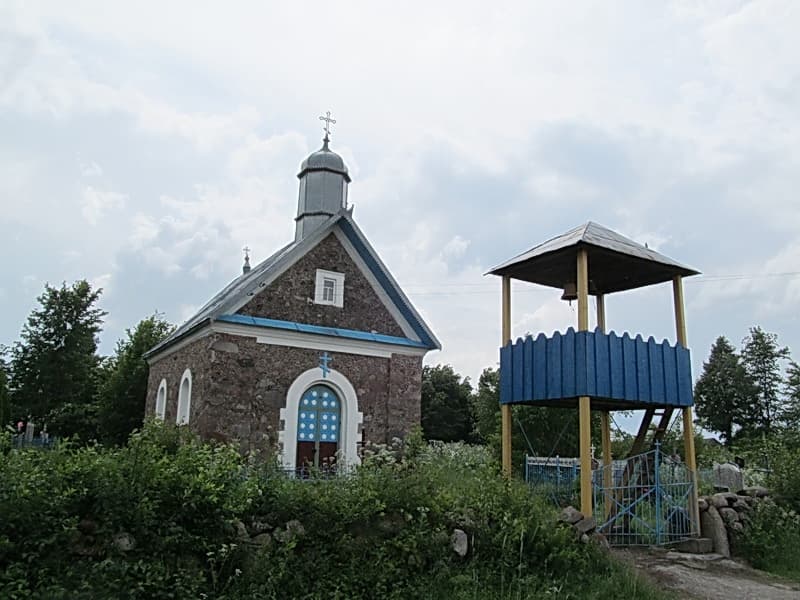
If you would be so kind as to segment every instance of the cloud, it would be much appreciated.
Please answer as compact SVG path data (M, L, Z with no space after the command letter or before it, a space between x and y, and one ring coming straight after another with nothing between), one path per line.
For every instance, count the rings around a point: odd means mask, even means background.
M106 213L112 210L122 208L127 200L127 196L113 191L108 191L99 190L91 186L85 186L82 197L82 213L87 222L91 225L97 225Z

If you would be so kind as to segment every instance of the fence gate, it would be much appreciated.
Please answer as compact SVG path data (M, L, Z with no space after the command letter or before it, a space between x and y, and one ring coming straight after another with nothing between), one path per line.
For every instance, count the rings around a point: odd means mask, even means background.
M611 545L663 545L682 540L692 535L689 503L692 497L692 474L683 462L664 455L658 443L654 450L623 460L614 461L609 467L599 467L593 470L593 508L599 531L605 535ZM579 496L580 467L576 459L539 459L529 456L526 461L526 480L536 492L545 494L560 505L574 504Z

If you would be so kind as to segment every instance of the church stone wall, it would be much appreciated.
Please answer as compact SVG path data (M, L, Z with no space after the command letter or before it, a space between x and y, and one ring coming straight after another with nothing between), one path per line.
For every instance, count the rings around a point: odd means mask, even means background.
M370 284L332 232L295 264L259 293L238 312L243 315L254 316L363 331L374 331L384 334L405 337L404 333L396 321L388 311ZM345 274L344 307L313 304L317 268Z
M187 366L193 370L190 427L205 437L239 441L243 450L266 450L277 442L280 427L279 412L286 404L286 396L291 383L302 373L319 365L320 351L307 349L259 344L254 338L215 333L194 342L151 365L147 403L147 415L153 415L158 384L166 376L168 387L166 422L175 422L180 377ZM334 352L328 352L333 359L330 366L344 375L355 388L363 418L364 441L374 443L387 443L394 437L402 437L420 421L422 358L393 354L391 359Z

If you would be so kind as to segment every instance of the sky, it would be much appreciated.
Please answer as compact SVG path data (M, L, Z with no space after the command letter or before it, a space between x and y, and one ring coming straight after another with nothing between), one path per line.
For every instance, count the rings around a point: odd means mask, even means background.
M776 333L800 360L800 35L800 3L793 0L639 2L307 2L49 2L0 0L0 344L13 344L44 286L85 278L103 290L100 306L108 312L99 349L109 355L126 330L156 311L179 324L241 271L243 246L250 246L254 265L293 238L299 163L322 144L320 115L330 110L335 118L331 147L345 158L353 180L348 191L357 222L444 346L426 358L428 364L448 363L475 381L483 368L497 365L500 336L500 280L483 273L514 255L591 219L703 272L685 282L689 342L696 377L713 341L722 334L738 346L754 324ZM675 340L671 285L666 284L606 298L608 328ZM513 335L548 333L576 324L576 307L561 301L559 291L515 282L512 299Z

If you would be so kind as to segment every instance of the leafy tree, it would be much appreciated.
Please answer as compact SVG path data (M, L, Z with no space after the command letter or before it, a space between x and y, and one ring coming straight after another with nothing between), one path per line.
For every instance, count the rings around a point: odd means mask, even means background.
M781 366L781 361L789 357L788 347L779 347L776 334L765 332L757 326L750 329L750 335L743 340L742 359L746 372L756 386L756 402L752 403L750 418L741 424L745 434L758 433L770 434L778 423L784 408L782 393L784 385Z
M719 336L713 345L708 359L703 366L703 371L695 386L694 393L696 404L696 412L699 424L707 430L720 433L726 446L731 446L736 429L747 424L748 413L755 400L755 388L746 369L734 348L724 336Z
M115 444L124 444L133 430L140 427L143 422L148 379L148 365L143 355L167 336L173 330L173 326L156 314L141 321L133 331L126 330L127 339L118 341L114 357L108 363L108 376L101 389L98 416L100 437L105 442Z
M40 306L32 311L21 333L21 340L14 345L11 354L11 387L13 408L23 416L30 416L38 423L55 415L76 410L80 413L96 399L100 358L96 354L98 338L105 312L95 306L102 290L93 290L87 281L82 280L68 286L64 282L59 289L45 284L44 293L37 299ZM61 425L50 419L51 429L63 434L74 433Z
M515 404L512 408L512 465L523 465L524 455L575 457L579 456L579 421L577 409L564 409ZM475 416L475 438L492 446L499 457L501 446L501 411L499 403L499 369L487 368L483 372L479 381L477 392L473 399L473 412ZM593 433L599 434L599 413L593 412Z
M463 378L449 365L437 365L436 367L424 366L422 378L422 429L426 438L448 442L469 440L472 433L472 423L471 404L472 388L468 377Z
M501 414L499 403L499 369L491 368L485 368L479 379L477 389L472 399L472 410L474 418L474 427L473 436L476 441L495 447L500 448Z

